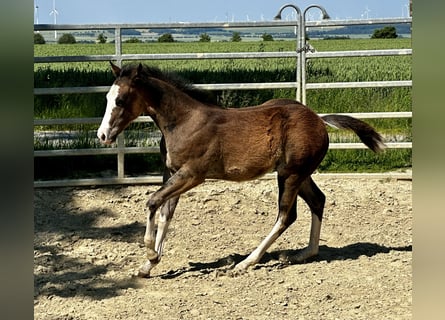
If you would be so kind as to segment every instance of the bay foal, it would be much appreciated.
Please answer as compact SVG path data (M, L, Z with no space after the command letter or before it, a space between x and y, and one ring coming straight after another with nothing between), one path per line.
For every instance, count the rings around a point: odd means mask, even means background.
M118 134L140 115L145 114L151 117L162 133L161 151L166 167L163 186L149 196L147 203L147 222L144 240L147 252L147 260L139 269L138 276L149 277L151 269L160 262L166 233L180 195L209 179L221 179L240 182L257 178L271 171L276 171L278 179L278 215L272 230L250 255L235 266L235 271L240 272L257 263L272 244L297 218L296 201L298 195L307 203L313 215L308 246L295 256L288 259L292 262L301 262L318 254L320 233L325 201L325 196L310 177L326 154L329 142L326 124L354 131L369 148L376 152L385 147L381 137L371 126L360 120L342 115L319 116L306 106L290 99L275 99L258 106L236 109L225 109L215 105L207 93L166 74L157 69L141 65L129 65L122 68L110 64L116 78L107 95L107 107L97 135L101 142L108 144L114 143ZM159 207L158 227L155 229L155 215Z

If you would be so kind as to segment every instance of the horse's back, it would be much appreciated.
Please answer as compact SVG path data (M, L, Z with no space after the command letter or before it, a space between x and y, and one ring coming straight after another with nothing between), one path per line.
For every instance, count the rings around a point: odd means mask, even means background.
M314 170L325 155L328 144L328 137L324 122L317 114L305 106L295 101L287 99L276 99L268 101L261 105L239 109L225 109L217 118L217 135L220 140L221 152L225 170L229 179L236 177L242 180L253 178L274 170L297 170L301 169L308 170Z
M275 128L274 132L279 136L284 135L283 138L289 135L293 136L298 135L302 136L309 135L316 139L319 135L322 140L326 139L327 133L325 123L313 110L295 100L287 99L271 99L260 105L238 109L228 109L232 111L230 117L233 123L240 122L250 123L244 128L248 129L252 126L252 130L271 130L271 127ZM278 129L280 132L276 132Z

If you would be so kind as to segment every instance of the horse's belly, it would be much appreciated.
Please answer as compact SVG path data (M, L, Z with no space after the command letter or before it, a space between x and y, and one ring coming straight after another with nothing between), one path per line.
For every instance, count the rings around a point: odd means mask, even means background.
M260 177L274 170L273 169L273 168L262 167L250 168L241 167L237 166L235 166L227 168L226 173L226 177L225 179L233 181L241 181L252 180Z

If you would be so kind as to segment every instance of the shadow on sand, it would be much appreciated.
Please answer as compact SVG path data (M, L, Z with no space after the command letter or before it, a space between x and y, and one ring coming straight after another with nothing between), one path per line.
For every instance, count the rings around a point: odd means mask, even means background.
M318 262L324 261L329 262L340 260L354 260L363 255L369 257L382 253L388 253L391 251L412 251L412 245L400 247L388 247L372 243L357 243L338 248L322 245L319 249L319 255L305 262L305 263ZM248 255L233 254L217 260L217 261L205 263L190 263L190 266L182 269L170 272L159 277L165 279L169 279L178 277L186 273L197 272L204 274L212 272L216 269L229 270L236 264L247 258ZM258 264L253 269L268 268L283 268L289 266L289 264L285 264L279 261L281 256L294 256L301 250L278 250L265 254Z
M41 296L58 296L63 297L84 296L94 299L103 299L120 295L122 290L138 287L137 282L130 277L120 276L115 278L105 275L112 270L118 272L122 268L119 264L112 262L99 264L89 257L73 257L70 253L75 242L82 239L103 239L108 241L136 243L141 241L145 228L143 224L136 222L129 224L112 227L97 227L98 219L117 215L109 210L93 210L81 211L74 207L68 205L71 201L71 193L65 191L59 194L57 189L38 192L34 204L34 298ZM57 202L52 200L58 198Z

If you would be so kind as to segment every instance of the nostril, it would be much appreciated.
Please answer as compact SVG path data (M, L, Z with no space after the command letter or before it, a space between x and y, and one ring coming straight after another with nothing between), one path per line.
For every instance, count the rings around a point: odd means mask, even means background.
M98 132L97 136L100 141L103 142L106 140L106 136L105 133L100 133Z

